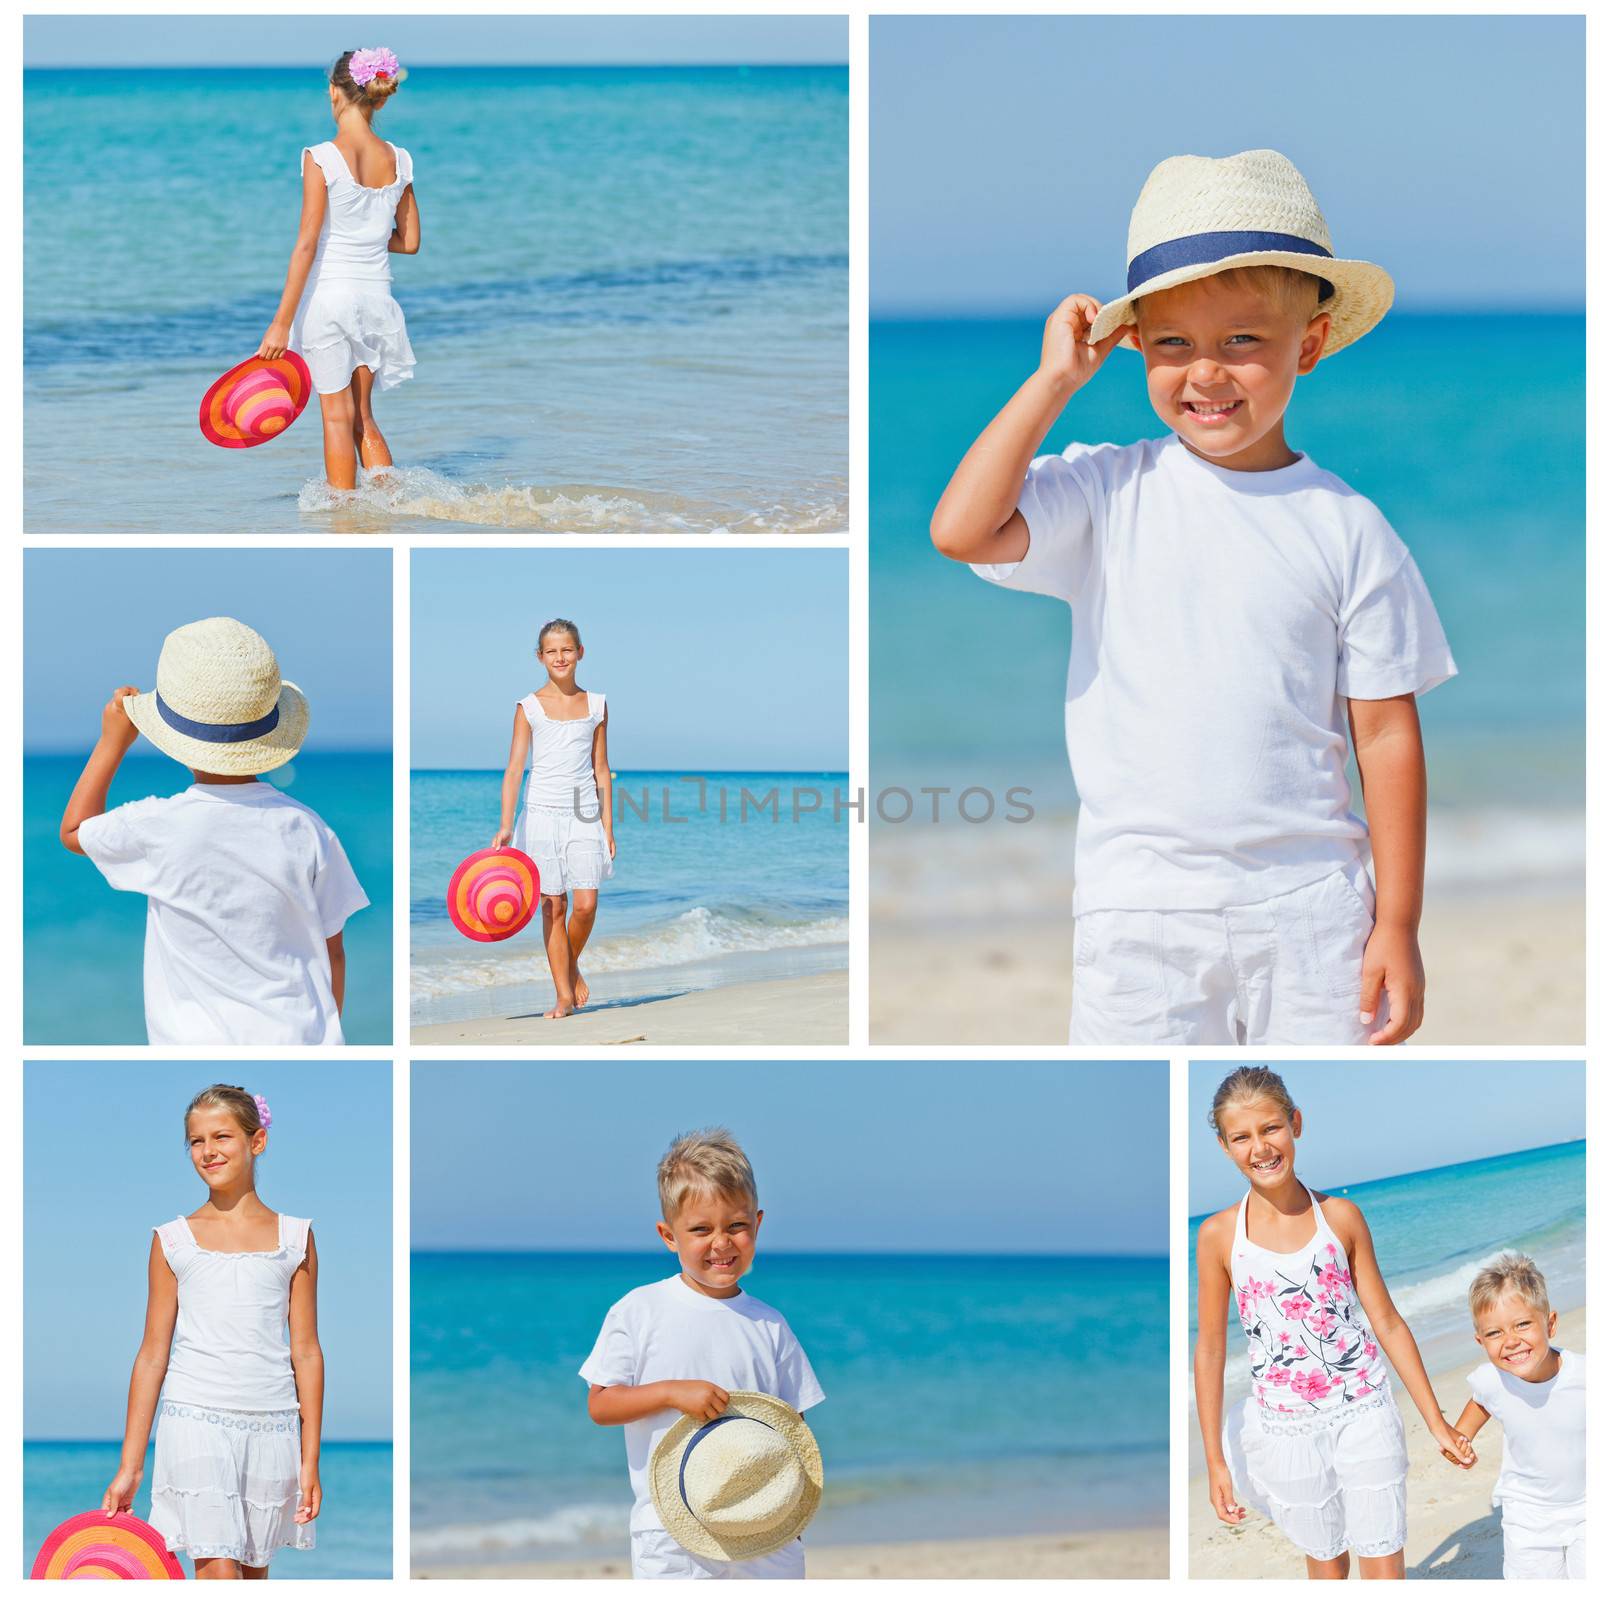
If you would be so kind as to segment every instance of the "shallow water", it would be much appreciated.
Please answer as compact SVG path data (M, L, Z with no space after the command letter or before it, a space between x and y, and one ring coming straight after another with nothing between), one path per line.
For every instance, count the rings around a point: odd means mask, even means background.
M332 501L323 482L316 405L269 447L224 451L207 445L196 428L197 401L214 377L253 351L276 306L298 211L297 150L330 135L319 72L244 68L221 86L212 73L177 70L25 73L25 518L30 531L196 532L397 532L484 528L562 532L839 532L847 520L847 70L820 67L733 69L422 69L385 110L382 131L413 154L424 248L394 261L394 285L418 360L416 378L378 396L377 412L403 474L399 485ZM508 139L486 137L483 108L489 99Z

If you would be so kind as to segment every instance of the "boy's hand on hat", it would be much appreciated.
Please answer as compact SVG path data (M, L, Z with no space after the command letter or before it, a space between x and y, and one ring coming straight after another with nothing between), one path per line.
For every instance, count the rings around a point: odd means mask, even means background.
M1089 331L1101 308L1098 301L1086 294L1074 294L1063 300L1051 314L1045 326L1039 371L1054 385L1065 389L1068 394L1074 393L1092 378L1107 354L1121 341L1123 330L1119 329L1096 345L1088 341Z
M141 692L134 686L122 686L115 690L111 699L102 710L102 738L125 749L138 739L138 730L129 718L122 704L125 699Z
M730 1398L726 1390L708 1382L697 1380L683 1380L674 1384L671 1400L673 1407L690 1416L705 1422L713 1421L724 1413L728 1406Z

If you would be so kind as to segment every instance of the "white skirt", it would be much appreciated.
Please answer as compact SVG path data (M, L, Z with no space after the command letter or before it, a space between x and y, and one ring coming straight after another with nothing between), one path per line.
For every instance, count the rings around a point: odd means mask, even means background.
M170 1551L184 1551L193 1559L226 1558L250 1567L265 1567L280 1548L312 1549L315 1544L314 1524L296 1524L293 1519L299 1503L300 1421L297 1411L247 1412L201 1407L163 1400L159 1405L149 1522L164 1538Z
M576 889L596 889L613 874L613 865L602 824L598 817L589 821L575 814L571 807L549 808L524 806L517 820L512 844L533 859L539 871L541 896L560 895Z
M1405 1481L1409 1465L1403 1421L1387 1387L1369 1400L1350 1404L1342 1410L1302 1418L1265 1411L1251 1398L1234 1405L1225 1422L1223 1446L1237 1499L1270 1519L1308 1557L1329 1562L1350 1549L1358 1556L1374 1557L1394 1554L1404 1547L1407 1527Z
M304 297L291 334L290 346L305 358L317 394L337 393L348 386L356 366L366 366L374 375L376 389L387 389L413 376L415 359L407 334L404 315L385 284L376 281L336 280L311 284Z

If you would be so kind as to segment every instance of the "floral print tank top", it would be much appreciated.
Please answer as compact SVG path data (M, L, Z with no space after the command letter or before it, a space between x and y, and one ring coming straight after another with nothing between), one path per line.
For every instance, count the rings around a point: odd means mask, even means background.
M1347 1258L1314 1195L1308 1190L1317 1229L1308 1245L1287 1254L1269 1251L1249 1240L1246 1221L1249 1193L1238 1207L1231 1262L1236 1306L1247 1341L1254 1399L1265 1410L1299 1416L1326 1413L1375 1394L1387 1383L1387 1368L1355 1296Z

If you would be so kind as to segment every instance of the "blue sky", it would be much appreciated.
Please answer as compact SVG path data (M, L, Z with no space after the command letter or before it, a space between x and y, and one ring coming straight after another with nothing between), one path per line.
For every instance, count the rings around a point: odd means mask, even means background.
M1165 1063L871 1062L595 1062L574 1064L414 1065L412 1073L412 1242L415 1249L656 1250L655 1165L675 1134L708 1125L729 1125L751 1157L766 1214L760 1244L768 1250L1166 1254L1168 1242L1168 1069Z
M539 626L558 615L577 622L586 649L577 682L609 697L609 756L616 770L838 770L847 764L848 679L847 560L845 551L693 550L418 550L412 565L412 768L503 768L515 702L547 681L534 656Z
M1390 1054L1368 1063L1269 1062L1281 1075L1306 1121L1301 1148L1313 1154L1319 1185L1342 1186L1585 1137L1583 1069L1581 1065L1509 1061L1466 1063L1411 1062ZM1189 1216L1208 1212L1239 1198L1240 1178L1205 1123L1215 1089L1235 1066L1264 1064L1258 1058L1249 1062L1210 1062L1191 1064L1189 1131L1190 1163Z
M236 1082L266 1098L274 1116L268 1150L258 1169L258 1192L270 1208L312 1218L320 1262L319 1325L328 1373L324 1435L330 1439L389 1439L392 1413L392 1068L388 1062L53 1063L28 1063L24 1073L23 1273L24 1437L32 1439L120 1439L130 1373L143 1329L152 1228L199 1208L207 1196L182 1144L182 1114L195 1092L215 1081Z
M214 65L218 60L263 65L328 64L346 48L383 43L411 64L692 64L841 63L847 58L847 25L844 17L660 16L589 17L344 15L332 16L95 16L87 29L80 17L27 17L24 34L24 66L95 65Z
M1578 308L1584 295L1584 18L1371 15L1128 17L873 17L871 24L871 298L874 315L1014 312L1042 318L1069 291L1108 297L1123 287L1128 216L1147 174L1164 157L1184 153L1220 156L1259 146L1283 150L1304 172L1328 220L1336 252L1383 263L1397 280L1396 308Z
M306 692L312 711L308 747L325 750L388 749L392 742L392 571L389 551L274 549L32 549L25 553L24 749L35 752L87 752L98 737L101 710L115 688L127 682L151 690L163 638L175 627L207 616L232 615L262 633L277 654L283 675ZM132 754L155 754L142 739Z

